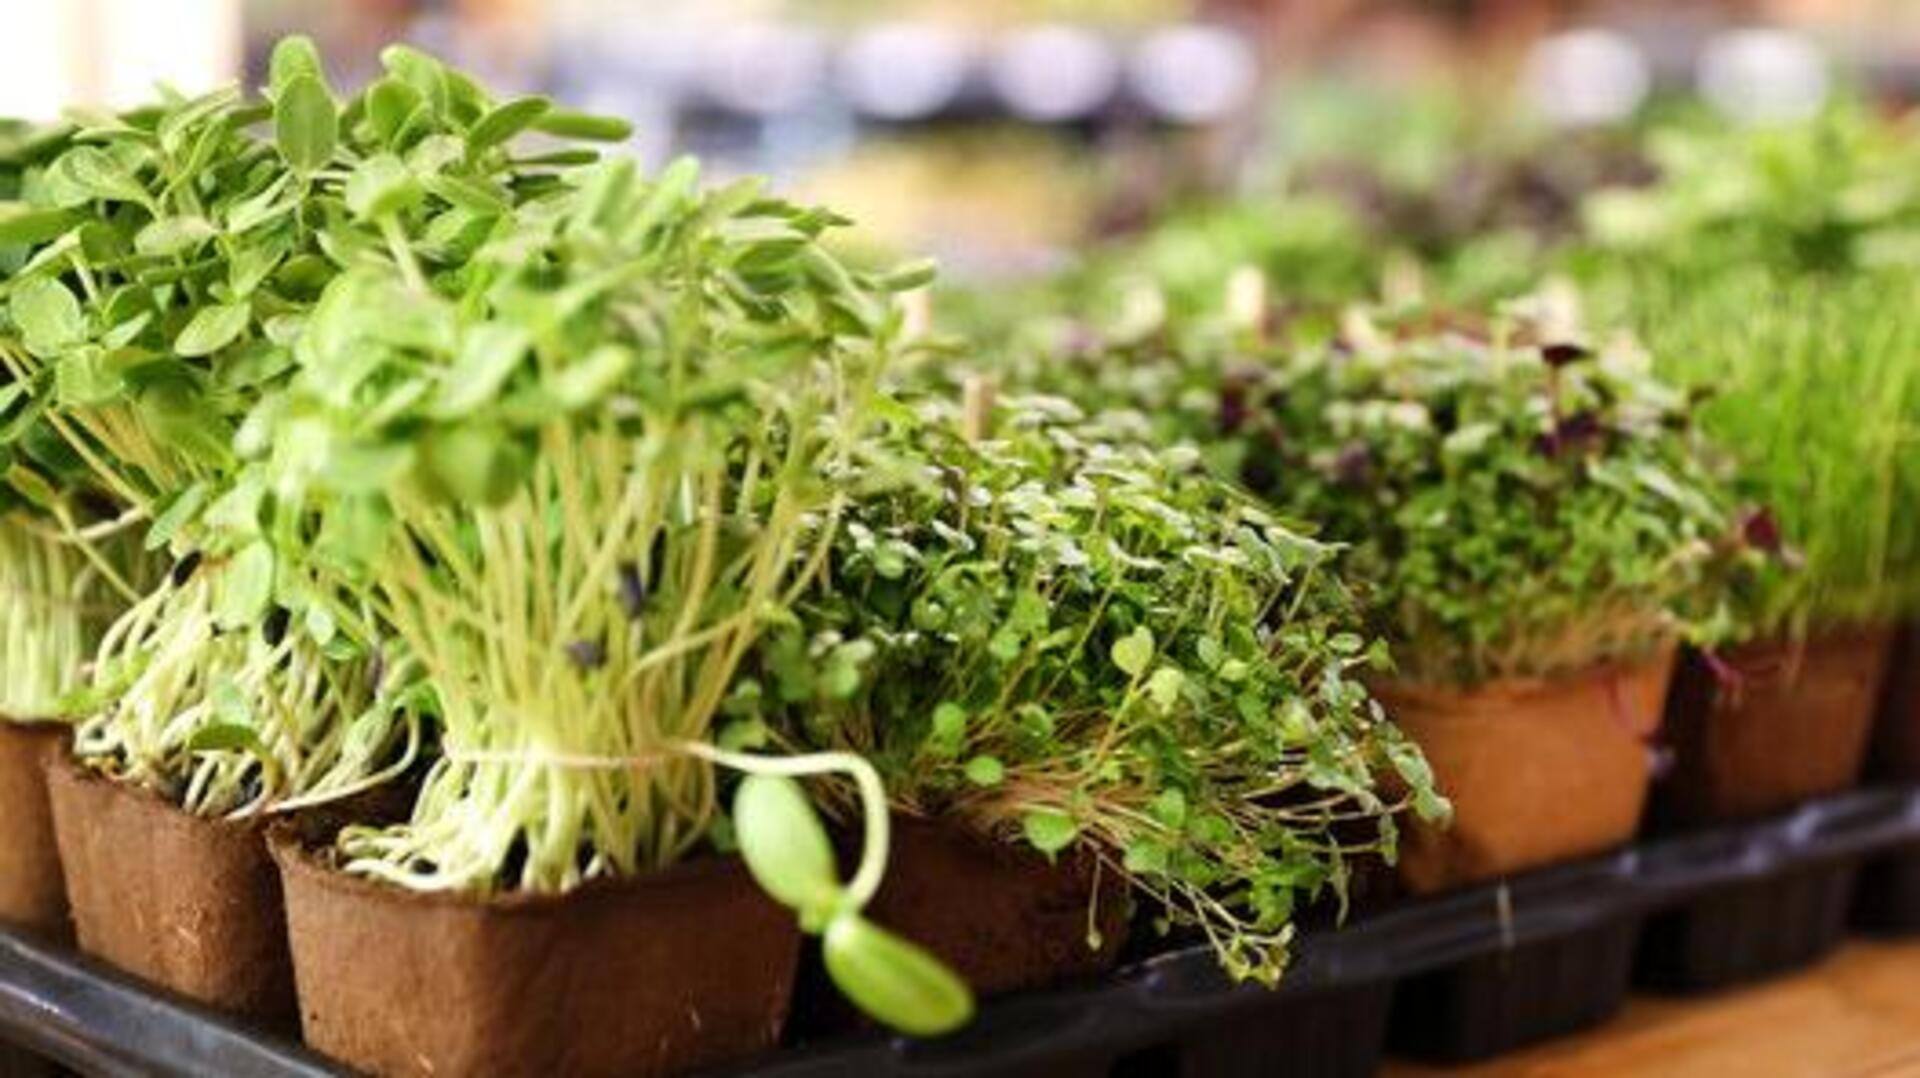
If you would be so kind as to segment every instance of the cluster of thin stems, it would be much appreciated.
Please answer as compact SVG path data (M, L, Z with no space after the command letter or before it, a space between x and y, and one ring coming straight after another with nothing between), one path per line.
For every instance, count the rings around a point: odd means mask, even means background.
M98 574L81 550L63 540L34 529L20 516L0 516L0 718L28 721L54 719L63 699L78 685L95 628L101 620Z
M273 640L261 631L222 631L217 612L219 565L207 565L181 582L170 580L134 605L104 634L95 663L97 687L109 696L75 731L75 752L126 779L156 790L196 815L242 817L336 800L376 787L408 769L421 747L420 719L397 701L398 672L382 670L379 660L341 661L328 657L305 631L286 631ZM236 743L207 739L209 731L249 731Z
M500 506L475 508L433 499L396 498L396 541L376 577L376 601L437 696L443 725L441 755L428 774L412 821L400 827L348 829L339 842L349 870L417 889L563 891L589 878L665 868L709 838L718 807L710 737L724 695L769 611L791 600L795 579L817 568L819 554L802 548L812 507L801 490L808 459L795 438L782 459L729 461L697 418L638 437L618 430L613 419L591 428L556 422L545 429L532 476L522 491Z

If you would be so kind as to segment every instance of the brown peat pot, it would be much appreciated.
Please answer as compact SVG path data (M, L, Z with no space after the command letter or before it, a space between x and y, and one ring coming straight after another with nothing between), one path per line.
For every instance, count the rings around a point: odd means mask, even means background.
M62 754L47 762L48 789L79 948L127 972L225 1012L277 1029L289 1028L296 1012L279 879L262 839L263 825L193 817L144 789L106 779Z
M1908 625L1899 631L1890 645L1888 667L1870 749L1868 771L1874 778L1903 783L1920 783L1920 625Z
M916 816L894 815L886 877L865 913L875 922L931 951L968 983L978 997L987 997L1093 978L1116 967L1127 942L1131 920L1131 892L1119 874L1097 868L1094 858L1081 852L1052 861L1027 846L987 837L960 825ZM877 1028L839 993L825 973L817 948L808 949L797 994L793 1035L804 1041ZM850 872L860 856L860 838L844 832L835 837L844 867ZM1097 933L1098 947L1089 945L1090 933Z
M1890 653L1889 667L1868 756L1867 773L1872 780L1913 786L1920 783L1920 626L1908 624L1898 632ZM1859 882L1853 923L1873 933L1901 935L1920 933L1920 842L1895 849L1866 863Z
M1636 662L1613 663L1549 679L1504 679L1462 690L1388 682L1374 685L1376 694L1402 729L1421 746L1455 811L1451 827L1437 828L1413 820L1401 848L1400 876L1412 892L1428 894L1602 852L1627 842L1638 829L1651 777L1649 741L1657 732L1673 664L1671 648Z
M274 828L269 845L282 873L304 1036L309 1046L357 1069L381 1075L490 1076L563 1074L582 1078L675 1074L744 1060L775 1046L787 1015L799 952L796 918L761 893L741 863L734 859L694 861L635 881L597 881L563 896L516 894L485 898L411 892L338 872L311 851L293 828Z
M66 894L47 791L46 764L60 753L68 731L65 726L16 723L0 719L0 922L44 937L62 939L70 933Z
M1655 795L1658 824L1667 829L1735 821L1783 811L1809 799L1846 789L1858 782L1891 651L1892 633L1885 627L1834 630L1800 641L1770 640L1744 645L1722 655L1719 672L1702 656L1690 653L1677 675L1665 718L1676 764Z
M1101 870L1091 856L1082 854L1053 861L1026 846L986 838L959 827L916 818L896 817L886 879L867 911L873 920L931 950L983 997L1095 976L1113 968L1125 943L1131 914L1128 887L1116 872Z

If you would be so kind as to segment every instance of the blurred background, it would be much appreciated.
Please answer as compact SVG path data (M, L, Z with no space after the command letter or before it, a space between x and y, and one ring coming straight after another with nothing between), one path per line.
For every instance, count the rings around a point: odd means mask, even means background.
M1920 94L1920 2L1884 0L947 0L0 0L0 115L49 118L68 105L125 105L163 82L189 93L241 77L257 83L272 40L295 29L316 37L343 85L373 73L381 44L407 39L477 72L502 93L541 92L636 120L635 150L652 163L678 151L701 153L713 173L769 172L792 193L858 209L860 243L939 256L952 276L993 277L1049 269L1090 238L1126 232L1201 194L1248 189L1309 161L1326 185L1378 198L1381 181L1426 189L1507 181L1485 175L1454 175L1462 146L1627 126L1664 109L1709 109L1747 123L1809 113L1841 92L1888 108ZM1549 174L1514 181L1539 185L1537 200L1553 201L1557 179ZM1335 166L1350 157L1370 162L1364 178Z

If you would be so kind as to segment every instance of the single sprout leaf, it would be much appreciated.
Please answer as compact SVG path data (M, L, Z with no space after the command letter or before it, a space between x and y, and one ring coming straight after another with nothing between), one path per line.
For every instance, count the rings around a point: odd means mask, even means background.
M86 219L74 211L67 209L32 207L23 203L0 201L0 247L43 243L57 238Z
M1111 650L1111 658L1119 668L1130 676L1137 678L1144 673L1154 654L1155 639L1151 629L1142 624L1127 636L1115 642Z
M284 37L276 43L272 51L269 64L269 85L276 98L282 95L290 82L299 77L310 78L325 86L326 82L323 64L318 50L311 38L305 35L295 34Z
M188 750L195 752L244 750L256 755L265 755L265 747L257 731L251 726L233 722L211 722L194 730L187 743Z
M421 440L421 461L446 494L458 500L485 505L497 504L509 497L532 463L526 446L508 438L503 430L491 425L468 422L428 432Z
M1185 675L1179 670L1170 666L1160 666L1154 673L1147 683L1147 692L1157 708L1163 713L1171 710L1178 701L1185 684Z
M535 96L518 99L501 104L480 118L467 133L467 144L470 151L477 154L505 143L530 128L553 108L552 103L548 98Z
M146 202L147 191L114 155L99 147L89 145L75 148L62 156L52 167L62 178L89 197L109 201Z
M295 75L281 88L274 104L274 120L276 141L282 155L294 170L310 173L324 167L331 160L338 138L338 115L335 103L323 84L312 75Z
M932 259L921 259L901 265L882 276L877 283L881 291L904 292L920 288L932 283L938 273L938 263Z
M203 307L182 330L174 342L174 349L180 356L195 357L211 355L230 344L244 332L252 315L246 303L233 303Z
M933 1037L953 1032L970 1022L975 1008L973 994L964 981L929 952L871 923L856 913L848 912L835 917L826 930L822 948L825 965L834 983L847 998L873 1018L899 1031L915 1037Z
M1069 815L1053 810L1034 810L1026 813L1023 818L1023 831L1029 843L1040 852L1051 856L1066 848L1074 842L1079 832L1078 825Z
M612 142L624 141L633 134L633 126L627 121L613 117L593 115L564 109L552 109L539 116L531 126L537 131L562 138Z
M148 224L135 236L135 249L142 254L156 256L172 256L185 252L216 235L214 227L201 216L186 215L159 219Z
M422 196L422 189L404 163L394 154L380 154L367 159L355 168L346 185L345 196L348 209L361 219L375 220L407 210Z
M734 830L742 855L757 882L770 896L802 914L803 922L819 923L832 915L843 894L832 847L826 832L800 784L784 776L747 775L734 798Z
M49 356L84 339L86 335L86 324L79 302L62 283L50 277L31 277L16 283L10 305L13 320L23 335L28 349L41 356Z
M225 568L218 589L218 622L223 628L236 629L250 626L264 614L272 599L275 573L275 555L272 547L263 540L255 540L240 551Z
M992 755L980 755L971 759L965 767L965 774L969 782L979 787L992 787L1001 783L1005 776L1005 767L1001 760Z
M632 351L619 345L607 344L595 349L582 359L564 368L551 379L548 390L554 400L570 410L582 409L600 400L617 385L634 363Z

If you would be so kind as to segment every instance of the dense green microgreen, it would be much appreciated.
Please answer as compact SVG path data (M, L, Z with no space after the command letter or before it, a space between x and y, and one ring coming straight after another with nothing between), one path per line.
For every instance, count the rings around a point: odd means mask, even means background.
M1393 641L1400 671L1413 679L1464 684L1501 676L1550 674L1644 653L1684 633L1711 642L1736 628L1724 588L1737 566L1754 560L1726 503L1712 462L1689 431L1689 403L1683 394L1651 376L1645 356L1630 348L1609 348L1594 356L1569 343L1524 344L1516 325L1496 322L1484 336L1458 330L1398 338L1355 333L1340 347L1305 353L1251 384L1225 386L1216 422L1244 448L1241 477L1284 510L1315 520L1332 537L1353 543L1355 572L1368 581L1377 629Z
M730 838L715 766L774 775L873 771L846 754L769 761L709 745L706 724L761 623L818 567L838 507L815 470L846 451L901 321L886 293L921 283L921 270L872 279L838 264L815 241L838 217L764 198L753 181L705 192L690 161L643 178L629 160L591 169L594 153L516 154L517 135L618 140L627 127L530 98L496 103L462 74L403 46L383 53L386 75L341 104L309 42L291 38L275 50L264 104L229 91L81 121L69 147L24 181L0 222L25 249L1 290L10 448L28 427L147 526L146 546L177 555L172 573L105 633L89 688L70 697L82 758L205 815L286 811L376 787L431 755L415 818L404 827L348 829L339 846L346 868L415 888L562 890L599 875L643 873ZM791 888L762 836L820 827L804 801L755 799L742 788L749 824L738 838L757 874L827 941L832 969L854 999L904 1030L933 1034L966 1021L972 998L935 960L860 918L886 862L883 805L859 875L845 887ZM36 470L9 485L31 496L46 484Z
M1920 426L1920 283L1920 147L1912 117L1890 120L1857 107L1841 107L1805 121L1746 130L1674 129L1651 139L1652 156L1662 167L1661 182L1645 189L1599 192L1585 206L1591 240L1569 263L1587 286L1600 319L1630 326L1655 351L1663 374L1711 393L1699 416L1705 429L1734 451L1743 495L1774 507L1761 536L1786 548L1799 571L1774 573L1740 596L1741 619L1752 632L1801 632L1841 623L1904 617L1920 607L1920 470L1913 449Z
M1190 454L1158 454L1083 418L1064 400L1014 400L991 437L970 442L949 407L889 408L887 435L833 477L842 489L858 492L834 541L827 571L761 645L727 704L732 742L852 750L873 759L901 811L931 816L1051 855L1083 849L1160 908L1163 922L1202 931L1231 973L1272 982L1284 969L1295 911L1310 898L1344 893L1354 859L1395 849L1395 814L1405 803L1376 786L1378 774L1397 772L1423 816L1445 813L1421 756L1383 718L1359 679L1381 655L1353 626L1332 566L1336 549L1300 536L1198 469Z
M72 454L34 412L27 386L0 368L0 719L37 721L58 718L60 701L78 685L95 640L122 598L116 587L128 590L141 580L141 560L117 530L109 509L81 475L74 474ZM31 255L31 247L72 226L66 211L31 206L20 197L67 144L67 130L0 122L0 282L11 276Z
M1645 145L1659 182L1650 185L1600 188L1582 202L1587 242L1575 263L1591 260L1599 273L1626 265L1663 267L1671 272L1713 276L1736 267L1763 267L1786 275L1920 265L1920 141L1913 116L1889 120L1856 103L1843 103L1809 120L1750 128L1703 124L1676 125L1650 132Z
M488 210L452 249L431 242L442 207L396 161L369 157L345 179L347 212L379 227L383 257L363 259L327 283L291 347L292 380L241 427L242 482L269 491L262 528L305 564L347 582L406 657L438 723L438 749L409 822L344 830L335 849L344 869L418 890L563 892L595 877L644 875L716 846L730 835L717 768L776 773L861 770L857 757L770 760L725 753L711 744L711 722L739 663L767 622L818 569L842 499L819 473L848 452L902 321L886 290L918 283L913 274L873 278L848 270L818 243L837 216L763 196L757 180L704 189L690 160L646 176L628 159L574 172L506 212ZM903 1030L936 1033L966 1020L971 998L934 960L858 919L885 863L884 805L861 880L843 889L759 836L820 826L802 801L757 802L746 786L740 804L751 820L738 837L762 881L845 958L838 975L852 998ZM493 121L484 143L547 113L529 104Z
M1153 341L1096 349L1064 364L1017 366L1023 377L1139 413L1154 439L1195 446L1216 472L1235 478L1283 514L1313 523L1325 538L1353 546L1347 565L1362 585L1372 633L1390 642L1401 676L1459 685L1507 675L1545 674L1638 652L1683 635L1709 643L1747 630L1740 594L1781 570L1741 539L1744 524L1761 533L1774 518L1757 507L1736 512L1724 493L1723 464L1690 429L1691 400L1650 374L1645 356L1628 347L1588 350L1539 336L1569 320L1545 295L1528 302L1537 311L1491 320L1404 311L1388 329L1353 315L1331 345L1265 345L1259 327L1221 318L1178 349Z
M424 55L398 46L382 55L389 73L355 98L337 102L310 43L292 38L276 49L265 102L228 88L190 99L174 96L122 115L79 115L62 151L25 175L7 220L49 215L30 238L17 272L1 286L0 355L19 414L0 434L5 447L53 444L55 464L9 472L15 492L85 481L122 508L123 520L145 523L145 547L174 554L176 570L103 637L91 684L62 705L82 720L76 748L93 765L153 787L200 813L239 813L296 807L372 786L407 765L420 740L417 712L380 651L384 631L337 579L296 558L301 525L246 464L253 432L296 368L294 349L328 281L363 264L458 259L498 217L559 182L553 168L517 160L495 104L471 81ZM416 192L407 204L363 205L361 177L379 168L390 185Z
M1771 506L1774 512L1756 522L1756 539L1783 550L1785 562L1735 595L1736 622L1747 634L1798 633L1839 625L1901 619L1920 609L1920 368L1920 279L1906 271L1857 271L1846 275L1787 276L1730 268L1712 277L1651 271L1633 275L1631 296L1614 296L1671 377L1712 389L1698 412L1700 427L1732 450L1739 464L1734 481L1744 501Z

